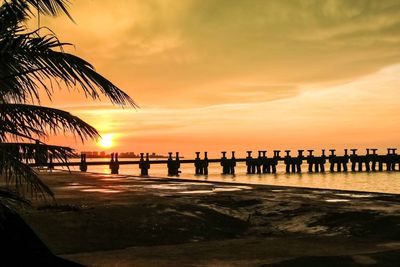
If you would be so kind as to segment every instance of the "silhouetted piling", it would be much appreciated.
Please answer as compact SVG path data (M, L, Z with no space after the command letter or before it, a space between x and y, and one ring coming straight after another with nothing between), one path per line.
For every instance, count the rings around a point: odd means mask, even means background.
M290 152L292 151L288 150L285 150L286 155L285 155L284 159L284 163L286 166L285 171L286 169L286 173L290 173L290 167L291 163L290 165L291 160L289 159L291 159Z
M222 155L221 159L220 164L222 167L222 174L228 174L229 172L229 165L228 161L226 157L226 152L224 151L220 153L222 153Z
M196 175L200 175L203 174L202 162L200 158L200 152L195 152L196 156L194 166L195 164L195 173Z
M81 161L79 167L81 172L86 172L88 168L88 165L86 163L86 154L82 153L81 154Z
M204 175L208 175L209 160L208 159L208 152L204 152L204 158L202 163L203 173Z
M201 159L200 156L200 152L195 152L196 154L195 163L194 161L195 169L195 174L198 175L208 175L208 168L209 164L208 159L207 152L204 152L204 159Z
M313 154L314 150L307 150L309 154L307 156L308 172L311 173L313 172L313 166L316 164L314 155Z
M296 166L296 171L297 173L301 173L302 172L301 167L303 160L303 154L304 150L298 150L298 154L297 158L294 160L295 168Z
M247 174L254 174L256 170L256 165L254 160L251 154L252 154L252 151L247 151L247 155L248 154L246 158Z
M328 158L329 158L330 168L330 172L334 172L335 170L334 171L335 161L335 156L336 158L335 151L337 150L333 149L328 150L331 152L331 153Z
M271 165L269 160L266 155L267 151L262 151L263 154L262 159L262 173L270 173L271 171Z
M398 163L398 155L396 153L397 148L388 148L388 153L386 159L387 172L388 171L395 171L396 169L396 163Z
M235 174L236 160L235 155L235 151L232 151L232 155L230 160L229 163L229 174Z
M174 164L172 156L172 152L168 152L169 155L168 158L167 166L168 170L168 176L172 176L174 172Z
M111 174L119 174L119 168L118 153L112 153L111 156L110 165L109 165L111 172ZM115 158L114 160L114 156L115 154Z
M371 149L372 153L370 156L371 162L371 169L374 173L376 171L376 167L378 162L377 152L376 154L377 149Z
M277 165L279 160L281 159L280 154L281 151L279 150L274 150L273 153L274 151L274 156L272 160L271 161L271 172L275 174L277 171Z
M322 149L321 154L322 152L321 157L319 162L319 166L320 172L324 173L325 171L325 166L326 160L325 149Z
M366 151L366 156L365 154L363 162L365 165L365 170L368 172L370 172L371 168L370 163L371 160L370 149L367 148Z
M168 175L171 176L179 176L180 172L180 165L179 152L176 152L176 156L175 161L172 157L172 152L169 152L169 155L167 163L168 171Z
M343 157L342 163L343 167L343 171L346 172L348 171L348 169L347 165L349 161L348 149L344 149L345 153Z
M139 167L141 171L141 175L144 176L148 176L148 171L150 168L149 154L147 152L146 155L146 159L144 159L144 153L140 153L140 156Z
M352 154L349 156L351 164L351 171L354 172L356 171L356 165L358 161L359 156L358 156L356 152L357 152L357 149L351 149Z
M256 161L257 174L261 174L261 168L263 164L263 162L262 151L258 151L258 157Z
M297 157L293 157L290 155L291 151L289 150L285 150L286 155L285 155L284 159L284 163L286 166L286 172L289 173L301 173L301 167L303 159L303 154L304 150L298 150L298 155Z

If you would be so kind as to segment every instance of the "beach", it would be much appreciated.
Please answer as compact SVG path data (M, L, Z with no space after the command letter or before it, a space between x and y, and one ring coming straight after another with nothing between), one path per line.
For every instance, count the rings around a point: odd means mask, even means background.
M25 220L54 253L64 258L89 266L303 266L362 266L366 265L385 266L396 266L400 257L400 195L287 187L205 182L160 178L145 178L121 175L112 175L72 172L41 173L42 180L55 192L56 202L33 201L34 209L26 208L20 212Z

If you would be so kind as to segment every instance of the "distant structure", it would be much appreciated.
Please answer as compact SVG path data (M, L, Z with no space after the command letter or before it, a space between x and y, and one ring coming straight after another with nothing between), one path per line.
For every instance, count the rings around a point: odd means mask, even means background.
M108 154L104 151L99 152L97 151L82 151L81 154L85 154L86 156L86 158L110 158L112 155L112 153ZM136 154L135 152L122 152L117 156L120 158L140 158L140 154ZM149 158L167 158L167 156L163 155L159 155L153 152L154 153L149 154Z

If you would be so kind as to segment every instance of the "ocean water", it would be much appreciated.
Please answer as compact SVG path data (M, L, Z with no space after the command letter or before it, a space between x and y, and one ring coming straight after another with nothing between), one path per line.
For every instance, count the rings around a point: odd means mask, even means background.
M303 173L297 174L286 174L284 170L285 165L282 163L278 165L278 169L276 174L254 174L250 175L246 174L246 164L241 162L237 164L235 175L221 175L222 167L217 163L210 163L209 168L209 175L194 175L195 169L193 164L181 164L181 169L180 179L186 179L204 181L212 181L236 183L287 186L327 189L349 190L354 191L390 193L400 194L400 171L390 172L350 172L332 173L328 172L324 173L307 173L307 164L302 164ZM167 168L166 164L152 164L149 173L150 177L167 177ZM138 165L120 165L119 174L139 176L140 172ZM109 174L110 172L108 165L102 166L88 166L88 172L102 173ZM108 162L110 159L88 159L88 161L103 161ZM129 160L138 160L136 159L120 159L120 161ZM72 170L79 170L78 167L72 167ZM76 158L71 161L76 161Z

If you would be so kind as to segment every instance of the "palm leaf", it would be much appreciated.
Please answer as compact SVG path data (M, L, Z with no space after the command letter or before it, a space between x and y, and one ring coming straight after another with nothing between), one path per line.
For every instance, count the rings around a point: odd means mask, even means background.
M22 22L29 18L29 13L30 13L28 4L24 1L4 1L4 2L0 7L0 33L4 34L8 31L13 30Z
M14 191L21 195L26 195L26 193L31 193L32 195L45 197L49 196L53 197L53 193L40 179L35 171L27 164L22 162L21 158L14 153L16 152L0 148L0 177L3 178L7 186L7 189Z
M16 192L13 191L6 187L0 187L0 218L1 216L1 204L8 206L14 206L22 204L24 205L28 205L32 204L25 198L20 195Z
M26 162L31 162L35 160L36 156L40 153L45 153L49 157L53 157L51 158L55 161L67 163L68 159L76 156L73 149L68 147L62 146L50 145L38 142L36 143L0 143L0 150L4 150L8 151L13 154L14 157L18 157L22 159Z
M10 134L15 137L37 136L38 138L46 135L64 133L70 132L77 136L79 136L82 141L89 138L97 138L99 135L95 128L94 128L79 118L65 111L57 109L33 105L21 104L0 104L0 140L7 140L7 136Z
M23 200L23 196L29 191L33 194L43 196L53 196L52 192L39 178L35 170L28 165L42 154L51 156L58 161L67 161L69 157L73 156L73 150L67 147L51 146L41 143L3 143L6 141L20 139L34 141L39 138L54 134L71 132L82 139L99 137L97 131L85 122L65 111L33 105L23 105L27 103L40 103L40 91L44 89L50 99L53 95L53 84L70 89L80 88L85 95L94 99L99 99L101 94L107 96L113 104L137 106L133 100L116 86L98 73L90 63L76 56L65 52L63 48L70 44L60 42L53 32L39 36L38 31L44 32L44 27L30 33L24 24L26 20L35 16L35 9L39 14L55 16L64 13L72 19L68 10L69 0L3 0L0 10L0 176L5 182L6 188L0 188L0 199L7 199L11 201Z
M30 4L36 8L41 14L48 15L56 16L61 14L63 13L67 15L72 21L72 18L68 11L69 5L70 5L70 1L66 0L27 0L25 1L19 0L19 2L26 2ZM17 0L13 0L13 2L15 1Z
M2 88L4 95L12 98L16 101L24 101L29 98L39 100L39 89L43 87L50 98L53 93L53 88L44 82L48 80L52 81L61 82L68 88L73 88L78 84L85 94L94 99L99 99L99 93L106 95L110 100L114 104L137 106L133 100L125 93L112 83L101 75L97 73L92 65L86 61L74 55L64 52L64 47L69 44L60 42L52 33L44 36L39 36L35 33L17 33L0 40L0 53L2 65L0 69L0 88Z
M38 12L43 15L56 16L63 14L65 14L72 20L73 20L68 10L71 1L65 0L4 0L0 10L0 14L7 14L11 19L11 16L18 16L25 13L24 20L36 15L31 10L31 6Z

